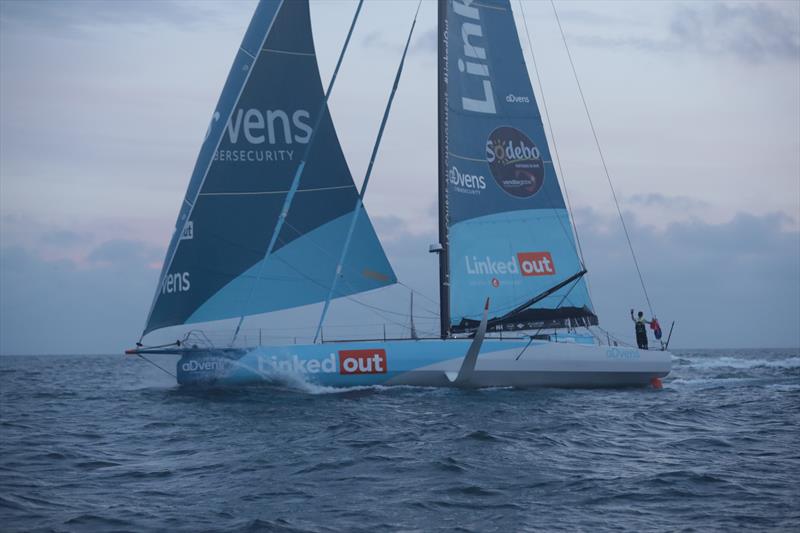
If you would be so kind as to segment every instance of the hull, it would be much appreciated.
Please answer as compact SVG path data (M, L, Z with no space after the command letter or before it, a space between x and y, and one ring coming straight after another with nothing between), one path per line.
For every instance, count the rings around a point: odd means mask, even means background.
M264 346L241 350L186 350L177 364L178 384L190 386L235 386L258 383L302 383L327 387L349 387L383 385L404 385L434 387L452 387L471 342L467 339L430 340L363 341L283 346ZM480 387L609 387L646 386L654 379L666 376L671 370L671 353L664 351L646 351L625 347L614 347L568 342L486 339L483 343L469 382L458 386Z

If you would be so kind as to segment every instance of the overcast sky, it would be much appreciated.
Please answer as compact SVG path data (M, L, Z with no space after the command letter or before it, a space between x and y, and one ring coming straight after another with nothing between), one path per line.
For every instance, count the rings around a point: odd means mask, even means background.
M224 2L89 2L0 0L0 353L112 353L137 341L153 294L165 248L199 148L231 62L256 4L252 1ZM800 346L800 2L560 2L557 6L658 316L664 324L676 319L676 348ZM400 279L430 297L417 299L420 328L435 328L437 267L426 246L436 240L436 3L424 1L411 51L365 202ZM645 306L549 2L524 1L524 8L579 230L585 248L591 291L602 325L624 337L633 337L627 310ZM416 1L367 0L331 100L332 114L355 179L361 181ZM312 0L312 21L323 80L328 80L356 4L351 0ZM332 306L329 335L340 325L363 324L351 331L378 333L385 321L400 334L403 314L377 316L351 301ZM292 337L317 319L318 307L247 319L246 327ZM405 313L409 291L396 286L359 300ZM540 96L517 0L511 0L536 92ZM210 330L227 330L229 323L210 324ZM175 337L173 329L152 336Z

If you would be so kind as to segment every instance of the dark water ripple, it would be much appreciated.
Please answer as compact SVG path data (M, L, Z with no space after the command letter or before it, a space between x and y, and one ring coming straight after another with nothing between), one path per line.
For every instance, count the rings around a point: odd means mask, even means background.
M166 375L140 361L111 356L0 357L0 529L12 531L275 531L296 532L357 531L518 531L635 530L726 531L734 529L800 531L800 354L797 350L681 351L663 390L498 390L466 391L402 388L365 388L335 393L318 389L258 388L224 391L179 390Z

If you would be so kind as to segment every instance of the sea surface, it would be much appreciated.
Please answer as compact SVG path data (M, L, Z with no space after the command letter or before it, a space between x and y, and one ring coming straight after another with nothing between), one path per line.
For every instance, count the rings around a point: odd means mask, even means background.
M679 351L663 389L577 390L447 390L403 387L354 389L335 393L313 387L253 387L239 390L195 391L179 389L173 379L140 359L116 355L0 357L0 530L7 531L560 531L800 531L800 354L797 350Z

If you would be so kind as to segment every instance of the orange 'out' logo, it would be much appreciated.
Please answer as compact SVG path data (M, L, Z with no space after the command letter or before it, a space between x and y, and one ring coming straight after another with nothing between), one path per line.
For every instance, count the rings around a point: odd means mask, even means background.
M523 252L517 254L521 274L524 276L532 276L555 275L555 268L550 252Z
M379 374L387 372L387 358L385 349L371 349L367 350L343 350L338 352L339 358L339 374Z

